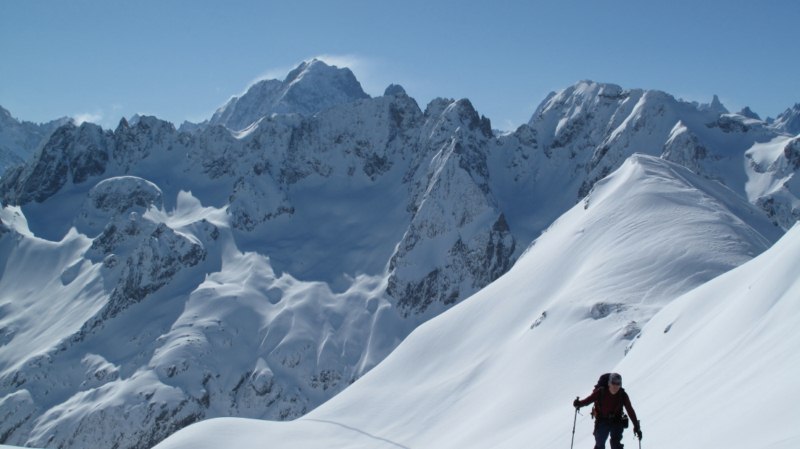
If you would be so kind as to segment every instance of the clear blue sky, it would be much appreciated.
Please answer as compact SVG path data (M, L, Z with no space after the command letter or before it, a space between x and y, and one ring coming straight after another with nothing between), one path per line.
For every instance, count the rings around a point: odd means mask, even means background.
M715 93L733 111L748 105L764 117L774 116L800 100L799 2L795 0L754 1L718 0L458 1L412 0L393 2L379 0L183 1L170 0L88 1L0 0L0 104L20 119L40 122L67 115L88 117L105 127L115 127L120 117L139 113L152 114L179 124L184 120L202 121L231 96L242 93L256 78L283 78L290 68L311 57L326 56L329 62L351 67L369 95L380 95L389 83L400 83L423 107L434 97L467 98L500 129L508 129L527 121L545 95L584 79L615 83L627 88L660 89L685 99L708 102Z

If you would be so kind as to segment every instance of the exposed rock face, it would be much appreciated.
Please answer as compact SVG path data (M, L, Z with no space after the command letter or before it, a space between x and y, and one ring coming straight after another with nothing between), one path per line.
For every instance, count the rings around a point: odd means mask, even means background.
M68 117L63 118L46 123L40 124L17 120L8 110L0 107L0 177L10 168L21 165L30 160L33 156L49 138L53 131L59 127L71 121Z
M425 112L429 123L424 127L433 129L431 144L439 145L425 176L424 193L419 194L420 201L416 203L414 217L390 262L391 275L387 292L396 300L404 314L427 314L431 305L436 305L434 314L483 287L504 272L500 267L507 269L514 262L515 241L491 192L489 168L485 149L493 138L488 120L480 117L468 101L455 102L434 104ZM453 128L457 130L455 135L442 141L438 131ZM469 229L478 230L471 235L465 231ZM437 252L434 248L448 249Z
M151 207L159 209L163 208L163 194L160 188L150 181L134 176L120 176L105 179L89 190L85 203L76 219L79 229L89 235L95 235L101 231L104 226L126 212L135 213L140 215L144 213Z
M131 255L127 259L123 268L116 288L112 291L108 305L101 315L102 319L112 318L131 305L141 301L167 284L183 269L192 267L204 260L207 254L202 246L176 234L175 231L160 223L153 231L145 234L135 221L131 221L129 226L121 230L122 236L117 237L117 228L113 225L98 239L99 244L91 249L101 249L104 244L109 245L102 249L107 250L124 243L127 238L139 236L144 237Z
M796 172L800 167L800 138L796 138L788 142L784 148L783 155L786 160L786 165L789 170Z
M23 204L33 201L42 202L61 190L69 182L80 183L86 181L90 176L104 174L109 158L108 149L109 135L96 125L85 123L78 127L70 123L56 130L31 164L12 169L0 182L4 203Z

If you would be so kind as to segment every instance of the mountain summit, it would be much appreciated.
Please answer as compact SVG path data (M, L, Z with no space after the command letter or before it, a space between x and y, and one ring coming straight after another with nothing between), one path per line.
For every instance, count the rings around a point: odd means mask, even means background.
M775 119L773 125L776 129L795 135L800 134L800 103L796 103L792 108L788 108Z
M283 81L274 79L258 81L250 87L244 95L232 98L213 115L209 122L210 125L222 125L234 131L242 131L263 117L276 113L282 114L295 113L305 116L310 116L337 105L363 99L369 98L350 69L333 66L317 59L302 63L288 74Z

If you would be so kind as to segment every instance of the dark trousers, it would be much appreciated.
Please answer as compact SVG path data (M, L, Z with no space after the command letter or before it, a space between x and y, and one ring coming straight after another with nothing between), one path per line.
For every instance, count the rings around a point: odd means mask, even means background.
M595 449L604 449L606 440L610 437L610 445L611 449L623 449L623 444L621 443L623 431L624 429L622 424L616 421L604 420L596 420L594 433L595 439Z

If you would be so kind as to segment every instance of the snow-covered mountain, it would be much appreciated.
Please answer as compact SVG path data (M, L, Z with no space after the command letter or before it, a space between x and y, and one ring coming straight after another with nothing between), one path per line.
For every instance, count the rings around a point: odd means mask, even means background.
M719 186L668 162L646 156L632 156L622 167L596 186L584 201L559 218L527 251L505 276L454 308L419 327L385 361L337 397L296 421L279 423L227 418L206 421L182 430L158 445L158 449L258 448L268 441L273 448L487 448L568 447L573 423L572 398L587 396L600 372L618 370L643 426L643 446L793 448L800 443L794 400L799 392L800 358L796 350L800 340L794 326L798 318L800 226L795 226L772 248L751 260L769 243L757 233L767 225L755 214L746 223L737 217L750 208ZM578 417L575 447L587 447L593 443L591 420L586 412ZM730 432L752 426L757 432Z
M22 164L31 159L34 153L49 137L52 132L57 128L68 122L70 119L64 118L41 124L18 120L12 116L10 112L0 106L0 176L11 167Z
M709 106L685 102L663 92L636 89L624 90L617 85L581 82L550 97L537 109L529 124L539 138L539 145L549 158L571 158L574 162L563 166L577 169L581 176L563 173L562 179L578 179L581 183L575 195L582 198L596 181L603 178L634 152L656 155L683 165L708 178L718 180L763 209L784 229L790 228L800 216L798 184L794 179L797 137L779 133L762 121L742 115L728 113L716 97ZM575 186L571 186L569 194L573 194Z
M628 223L607 246L656 266L673 264L678 272L642 278L628 291L612 277L587 274L585 290L628 298L598 306L595 315L629 312L620 332L630 340L670 299L759 254L798 218L797 139L748 115L730 114L717 100L708 105L688 104L660 91L633 90L587 81L548 96L526 126L499 136L468 100L435 99L424 110L399 86L391 85L381 97L367 98L350 72L313 61L297 68L281 84L281 97L254 89L217 112L218 124L206 123L189 134L152 116L122 122L113 132L89 123L62 125L27 165L14 169L0 180L0 268L0 442L35 446L147 448L188 424L207 418L233 416L286 420L304 416L377 366L413 329L494 283L544 241L543 231L572 206L620 221L628 212L648 225ZM647 249L625 233L648 230L650 208L641 211L622 192L648 188L646 198L663 198L657 213L680 215L687 202L698 209L674 232L698 236ZM554 262L568 278L548 269L551 284L573 285L572 269ZM607 270L635 271L646 264L625 264L617 257ZM585 247L569 251L600 263L605 259ZM645 292L659 297L644 307L628 307ZM686 262L697 273L678 283L670 276L689 275L677 267ZM616 178L625 188L602 187L619 167ZM277 106L309 106L311 110L275 110Z
M776 118L772 124L772 126L778 130L794 135L800 134L800 103L796 103L793 107L787 109Z
M223 106L216 111L210 120L202 125L222 125L233 131L241 131L247 128L263 117L267 117L273 114L283 114L294 113L306 116L310 116L334 106L368 98L357 79L349 69L329 65L317 58L302 63L288 74L283 81L272 79L258 81L248 88L245 94L239 97L233 97ZM187 130L192 128L191 124L187 124Z

